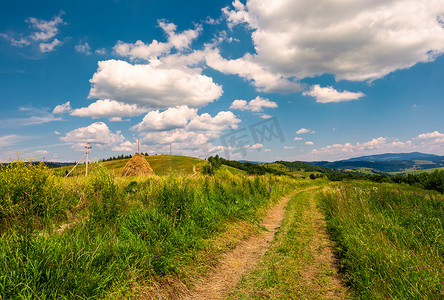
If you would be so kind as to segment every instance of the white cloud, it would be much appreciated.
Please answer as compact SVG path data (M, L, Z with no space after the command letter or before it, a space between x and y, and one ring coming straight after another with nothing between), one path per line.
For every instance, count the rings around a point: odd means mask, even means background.
M309 133L313 134L317 132L309 129L303 128L302 128L300 129L297 131L296 130L296 134L304 134ZM296 141L296 138L295 139Z
M441 133L437 131L433 131L435 132L426 133L418 135L417 139L444 139L444 134Z
M326 74L333 74L337 80L370 81L380 78L396 70L409 68L419 62L431 62L444 52L444 30L441 19L444 12L444 0L419 1L415 0L402 0L380 1L369 0L359 1L341 1L327 0L323 1L265 0L247 0L246 5L237 0L233 2L234 9L227 8L223 10L230 27L244 22L252 31L252 38L256 53L248 61L266 68L270 73L286 76L294 76L299 79Z
M137 143L135 142L133 143L129 141L124 141L119 145L112 148L113 151L126 152L133 152L137 151Z
M205 157L211 153L226 150L220 146L213 145L213 140L220 137L223 131L230 128L233 129L237 128L237 124L241 122L231 111L222 111L213 117L207 113L197 115L197 109L192 109L182 106L183 107L170 108L162 112L156 111L148 113L142 122L131 128L134 130L138 130L143 142L148 145L155 145L150 147L155 149L156 153L165 153L165 145L174 144L174 148L183 155L199 155L202 151Z
M105 55L107 53L105 48L99 48L101 49L97 49L96 48L95 53L101 55Z
M355 100L365 96L365 94L361 92L352 92L346 91L340 92L336 90L331 86L325 87L320 87L320 85L313 85L310 90L303 93L304 96L311 96L316 98L316 102L322 103L339 102Z
M295 149L298 147L294 146L284 146L283 149L286 150L290 150Z
M116 133L111 132L107 125L102 122L97 122L85 127L81 127L76 129L69 132L64 136L59 138L60 140L68 143L73 144L73 148L83 150L83 146L89 142L101 148L111 147L115 145L124 141L124 138L118 130Z
M76 116L84 117L101 118L99 117L115 118L112 120L116 121L120 120L121 122L121 117L128 117L137 116L142 114L147 111L145 108L141 108L134 104L129 104L118 102L114 100L104 99L106 100L98 100L87 107L76 109L71 112L71 115Z
M8 34L4 33L0 33L0 37L1 37L10 42L11 45L17 47L22 48L22 47L30 45L30 42L25 38L21 37L18 39L17 39L13 37Z
M75 46L75 50L80 53L85 53L83 54L90 55L91 53L91 49L90 45L86 42L82 44L78 44Z
M168 36L168 42L164 43L153 40L150 44L146 44L140 40L139 40L132 44L119 41L117 43L114 47L114 51L119 55L129 57L132 59L136 59L136 58L148 60L169 53L173 49L181 51L189 48L193 40L197 38L202 28L201 26L197 26L194 30L190 29L177 34L176 33L177 26L172 23L167 23L163 20L159 21L159 25L165 32Z
M242 148L246 149L255 149L259 150L262 149L263 145L259 143L257 143L253 145L247 145Z
M264 107L267 108L274 108L278 107L277 103L261 97L257 95L257 97L249 102L248 102L244 100L234 100L230 107L230 109L248 110L248 111L257 112L262 112Z
M40 41L45 41L50 39L54 37L58 32L59 31L58 26L64 23L61 17L64 13L60 13L60 14L54 17L51 21L47 21L31 17L27 19L27 23L28 21L34 29L39 30L30 36L33 40Z
M241 120L236 117L231 111L220 111L217 115L213 117L209 113L204 113L191 120L190 121L186 129L192 130L201 131L210 131L219 132L229 128L236 129Z
M311 141L307 141L306 140L305 145L313 145L315 144Z
M263 119L268 119L272 118L272 116L267 114L259 114L259 117Z
M303 138L299 137L295 137L294 140L296 141L303 140Z
M209 132L213 131L218 133L228 128L237 128L237 124L241 122L231 111L222 111L213 117L207 113L204 113L200 115L197 114L197 109L188 108L187 106L179 106L181 107L170 108L162 112L157 111L152 111L147 114L142 121L142 122L132 127L133 130L138 130L139 132L158 131L170 131L174 129L184 129L189 132L193 131L198 132L206 131Z
M235 74L245 79L255 86L258 91L271 93L276 92L285 93L300 92L304 87L298 82L293 80L289 77L277 72L272 72L262 65L255 61L255 57L248 53L244 56L240 58L231 60L226 59L221 56L218 50L214 49L211 51L207 51L205 57L207 65L212 68L225 74Z
M66 24L61 17L65 12L61 12L56 16L54 16L52 20L48 21L43 20L32 17L25 20L30 24L30 27L36 31L29 35L19 34L12 32L8 34L4 33L0 33L0 37L1 37L9 41L11 45L17 47L21 47L28 46L32 44L38 43L39 48L42 53L48 52L52 52L56 46L62 44L61 40L55 39L50 42L45 42L50 40L56 36L59 31L58 27L62 24Z
M267 152L271 152L273 150L269 149L265 149L262 151Z
M197 117L197 109L188 108L187 106L177 106L179 107L169 108L161 113L159 110L151 111L143 118L142 122L136 125L132 128L133 130L144 131L161 131L170 130L178 128L184 128L189 122L193 118Z
M43 53L50 52L54 51L54 49L56 46L61 44L61 43L58 39L54 39L51 43L40 43L39 46L41 52Z
M68 113L72 111L72 109L70 105L70 101L67 101L66 103L59 105L58 105L54 108L52 113L55 114L61 114Z
M108 60L98 62L98 69L91 80L92 86L88 98L114 99L118 101L145 106L152 108L162 108L173 107L179 105L187 105L191 107L201 107L219 98L222 94L222 87L213 82L212 78L201 74L198 70L186 68L163 68L160 66L153 66L150 64L139 64L133 65L123 61L115 60Z

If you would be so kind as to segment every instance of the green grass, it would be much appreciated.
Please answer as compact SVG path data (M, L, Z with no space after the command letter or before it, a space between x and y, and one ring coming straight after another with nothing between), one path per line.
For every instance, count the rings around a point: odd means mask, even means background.
M244 276L234 291L229 295L228 299L324 299L329 295L335 295L342 299L349 297L342 286L337 287L332 281L332 276L336 271L326 258L319 255L326 247L320 239L319 226L320 220L316 219L314 215L322 216L317 208L317 200L314 196L319 192L319 188L295 194L287 205L285 218L269 250L265 255L262 262L251 272ZM311 185L323 186L325 182L316 179Z
M415 170L406 170L402 172L391 172L387 174L393 175L408 174L417 175L422 173L425 172L431 173L435 171L436 170L444 170L444 167L440 167L436 168L425 169Z
M197 158L177 155L153 155L145 157L148 162L151 166L156 175L166 175L169 173L174 172L180 174L190 175L193 174L193 166L199 173L204 165L208 163L205 160ZM122 169L129 160L130 159L120 159L118 160L109 161L101 163L104 166L115 176L121 176ZM82 164L77 166L73 173L73 176L84 176L86 165ZM73 166L67 166L55 169L55 174L60 175L65 174L65 171L70 171ZM97 163L89 164L89 169L94 169Z
M360 182L340 183L324 194L322 201L328 220L328 227L333 238L337 243L337 252L341 259L341 263L347 283L351 285L357 296L362 299L441 299L444 295L444 228L443 224L444 208L444 198L442 194L426 191L416 188L391 184L379 184Z
M236 245L244 234L256 227L266 208L294 187L294 180L285 177L233 175L223 169L215 176L193 176L173 174L146 178L116 178L104 167L97 167L92 170L89 177L60 178L53 176L44 166L30 170L31 166L22 164L20 169L0 169L0 180L10 180L26 175L37 174L26 181L18 179L13 189L2 183L0 193L0 219L2 226L0 241L0 299L70 299L129 298L138 294L143 287L165 278L174 278L187 284L197 276L204 274L222 252ZM239 236L229 242L225 240L238 223Z

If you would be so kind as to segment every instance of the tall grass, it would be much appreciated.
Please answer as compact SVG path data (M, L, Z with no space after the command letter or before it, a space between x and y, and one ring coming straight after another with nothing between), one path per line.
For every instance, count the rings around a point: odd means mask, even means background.
M327 216L329 229L338 246L337 251L341 258L341 264L347 281L354 289L358 297L364 299L437 299L444 296L444 197L440 194L398 185L362 183L339 184L332 190L326 192L322 199Z
M264 176L247 177L223 172L212 177L172 175L145 179L131 179L115 178L104 168L97 167L88 179L63 179L59 181L42 166L37 169L21 170L32 165L18 165L0 171L1 180L19 179L21 172L29 172L46 180L20 180L1 191L2 206L0 211L5 229L0 238L0 298L9 299L23 298L58 299L76 298L83 299L111 297L122 298L135 293L135 286L142 284L150 278L157 278L169 275L187 280L191 269L203 261L207 263L214 258L215 253L206 253L215 237L229 224L241 220L250 224L258 224L262 209L274 202L294 185L294 181L284 177ZM36 226L36 222L28 225L27 242L23 242L23 231L13 224L26 221L17 217L30 202L21 196L22 191L32 191L32 201L44 203L43 208L31 206L32 215L46 219L45 226ZM16 205L12 213L8 203L12 202Z

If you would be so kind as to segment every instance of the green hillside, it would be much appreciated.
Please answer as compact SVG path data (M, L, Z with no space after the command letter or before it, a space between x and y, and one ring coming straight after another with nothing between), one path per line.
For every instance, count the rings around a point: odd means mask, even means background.
M194 167L196 172L201 172L203 166L207 164L207 161L199 158L176 155L153 155L151 156L145 156L146 159L151 166L156 175L165 175L172 172L180 174L189 175L194 174L193 169ZM115 160L102 162L100 163L107 168L110 172L116 176L120 176L123 168L129 160L129 158ZM80 176L85 174L85 163L77 166L75 170L72 172L72 176ZM70 171L73 166L67 166L55 169L54 170L55 174L61 176ZM231 174L245 173L244 171L228 166L222 166L221 170L228 170ZM93 163L89 165L89 169L93 169L98 163Z

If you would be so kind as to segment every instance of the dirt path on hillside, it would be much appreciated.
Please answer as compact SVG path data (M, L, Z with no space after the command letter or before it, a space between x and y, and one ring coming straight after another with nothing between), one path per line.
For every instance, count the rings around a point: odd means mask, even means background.
M315 294L323 299L351 299L350 294L347 288L342 283L336 267L337 263L333 252L334 246L328 235L326 222L324 216L319 209L314 198L316 193L311 193L308 208L303 212L301 226L299 230L300 234L306 236L308 240L308 244L305 248L308 256L312 257L307 263L302 266L301 271L301 282L308 297Z
M276 232L279 228L285 216L285 208L291 197L297 193L313 189L318 187L310 187L296 192L283 198L279 203L269 210L262 223L267 230L260 235L251 237L240 244L234 249L224 254L219 263L208 275L196 283L194 288L186 299L223 299L227 294L233 290L243 275L252 269L259 261L262 256L267 252Z
M193 174L190 176L193 177L196 175L197 175L196 168L195 164L194 166L193 164Z

